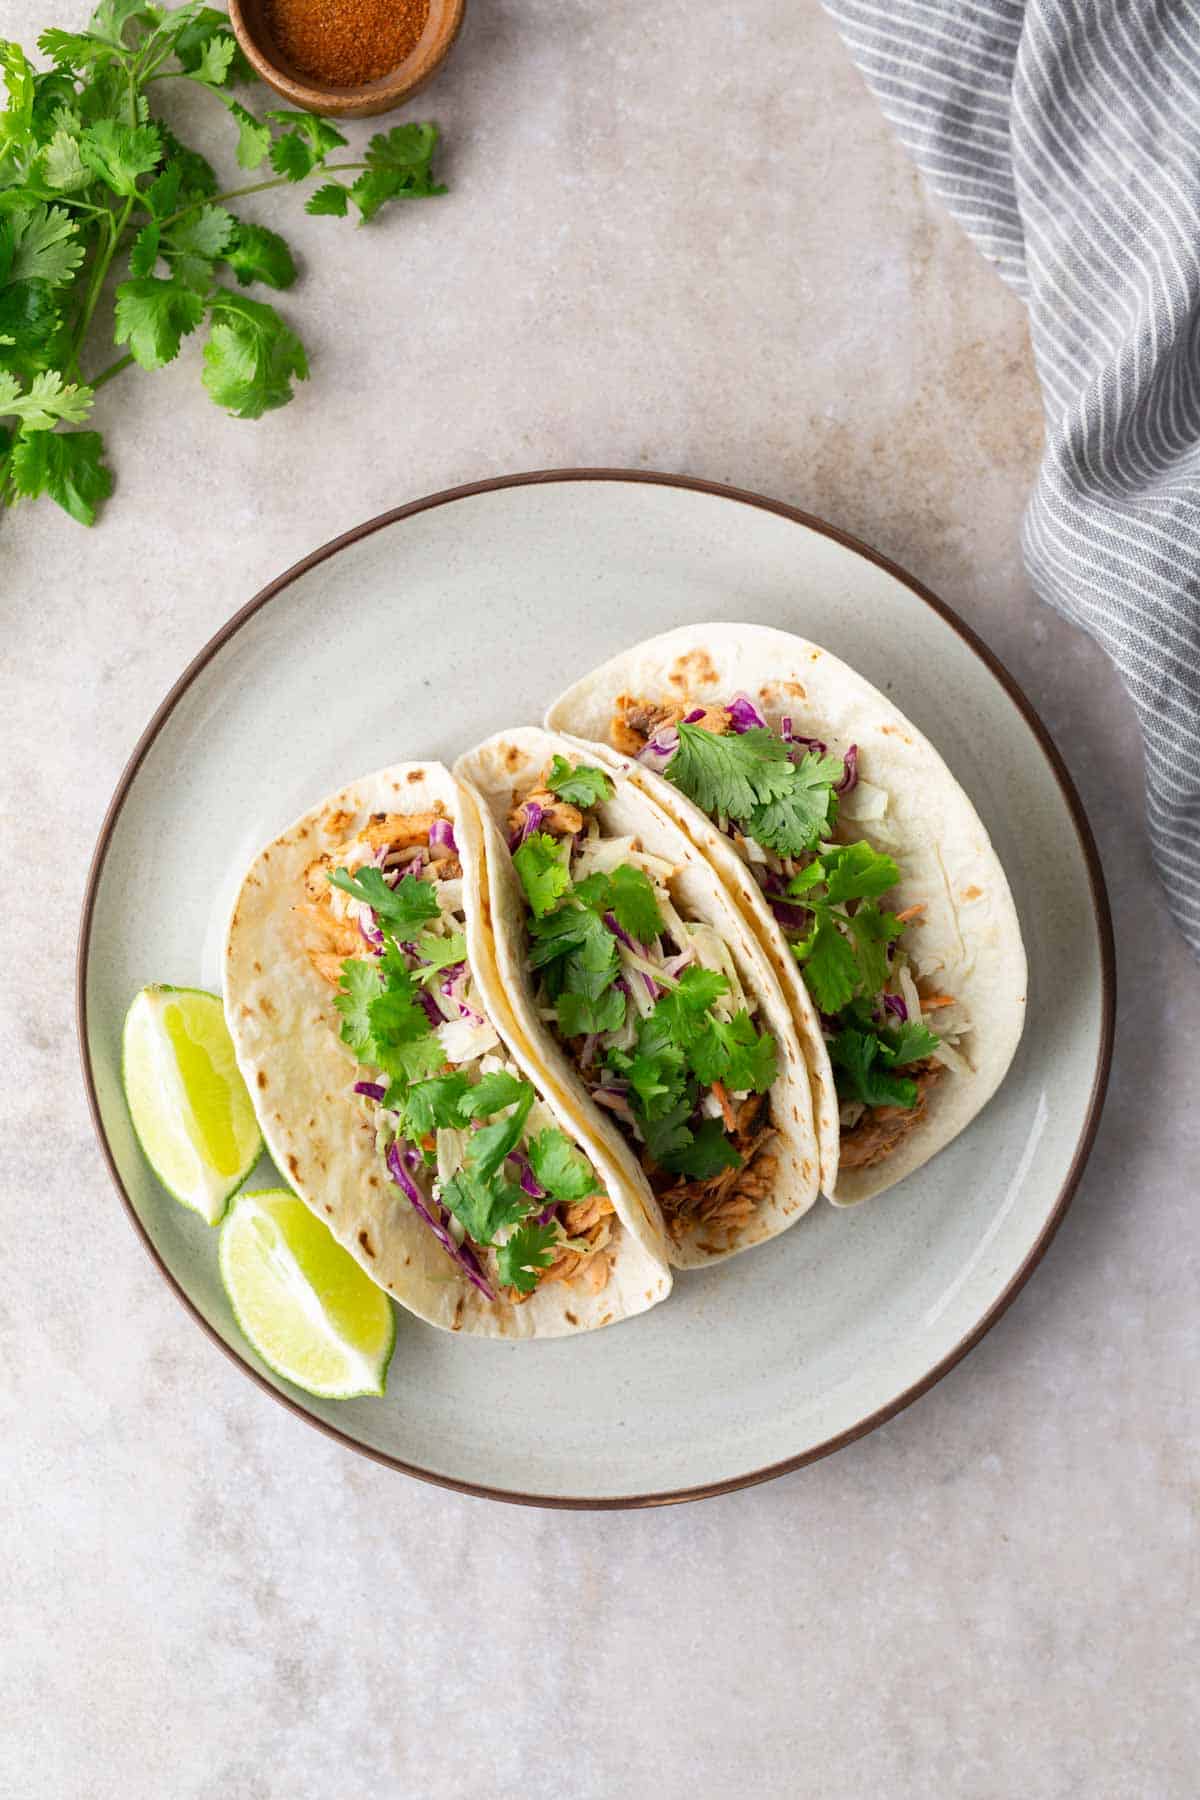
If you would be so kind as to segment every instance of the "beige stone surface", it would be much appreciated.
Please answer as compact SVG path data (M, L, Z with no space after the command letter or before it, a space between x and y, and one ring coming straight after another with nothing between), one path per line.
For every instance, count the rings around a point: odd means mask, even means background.
M193 348L167 373L123 375L97 407L120 485L92 534L43 504L0 523L7 940L1 1011L5 1240L0 1316L4 1631L0 1647L0 1794L24 1800L338 1800L355 1793L447 1800L635 1794L1059 1800L1174 1800L1194 1792L1196 1067L1197 980L1153 885L1141 818L1139 748L1129 707L1100 652L1036 603L1020 566L1016 529L1040 443L1039 404L1020 307L919 187L821 13L786 1L473 0L468 33L417 109L442 121L449 195L364 228L305 217L294 194L246 205L296 242L304 276L282 304L309 344L313 374L293 406L255 425L229 421L206 401ZM502 1509L417 1486L345 1453L266 1400L197 1332L144 1257L112 1196L84 1111L73 1039L70 955L87 860L109 793L138 732L181 667L237 605L294 558L380 509L459 481L527 467L614 463L694 473L759 489L823 514L898 558L957 607L1018 675L1056 736L1090 807L1113 890L1124 986L1115 1084L1091 1168L1048 1260L1014 1310L947 1380L893 1424L821 1465L768 1486L683 1510L588 1517ZM83 19L77 1L0 0L0 37ZM180 110L200 139L221 146L226 124L201 94Z

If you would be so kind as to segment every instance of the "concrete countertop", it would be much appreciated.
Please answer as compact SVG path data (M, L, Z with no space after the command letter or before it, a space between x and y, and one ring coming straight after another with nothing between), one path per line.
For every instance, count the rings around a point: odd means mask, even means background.
M1131 709L1102 653L1035 600L1020 563L1017 527L1040 447L1039 403L1021 308L920 187L820 11L775 0L723 7L686 0L475 0L461 45L413 111L444 126L446 199L388 213L371 229L305 216L293 192L245 205L295 243L303 279L280 303L309 346L313 373L293 405L255 425L228 420L202 393L195 345L169 371L114 380L96 408L119 484L98 528L88 534L47 503L17 508L0 523L8 950L1 1009L6 1226L0 1317L5 1618L0 1656L0 1794L24 1800L339 1800L348 1795L603 1800L610 1795L1155 1800L1194 1792L1195 1550L1194 1426L1198 981L1153 880L1141 816L1141 754ZM711 1503L642 1514L574 1515L501 1508L416 1485L341 1450L264 1398L193 1326L137 1245L111 1191L84 1109L73 1031L71 952L87 861L111 789L137 734L180 669L237 605L297 557L378 510L458 482L534 466L617 464L697 474L763 491L827 517L899 560L958 609L1016 674L1057 740L1091 811L1114 901L1124 997L1110 1102L1087 1176L1047 1260L1013 1310L941 1385L884 1429L810 1470ZM0 37L83 22L78 1L0 0ZM180 111L231 170L226 120L198 93Z

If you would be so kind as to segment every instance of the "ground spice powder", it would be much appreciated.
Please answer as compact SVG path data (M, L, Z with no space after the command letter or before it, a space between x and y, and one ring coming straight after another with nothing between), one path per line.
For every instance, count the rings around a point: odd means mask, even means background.
M419 41L429 13L429 0L266 0L265 15L277 48L299 74L334 86L359 86L387 74L405 58Z

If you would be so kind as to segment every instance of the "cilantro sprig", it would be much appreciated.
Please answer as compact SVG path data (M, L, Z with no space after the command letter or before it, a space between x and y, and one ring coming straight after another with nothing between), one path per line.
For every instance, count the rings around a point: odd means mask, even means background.
M786 744L772 730L756 726L742 733L717 734L682 722L678 727L678 746L665 770L666 777L708 815L738 821L749 836L783 856L798 856L815 848L837 819L837 801L834 788L844 775L842 758L810 750L793 762Z
M555 753L546 780L546 786L559 798L584 810L612 797L613 785L610 777L600 769L590 765L570 765L562 755Z
M293 383L309 375L303 342L272 304L237 291L252 284L281 292L296 282L297 268L285 239L272 229L240 218L227 204L243 197L320 177L305 210L342 217L353 208L364 224L389 202L444 193L433 172L437 126L412 122L373 135L361 156L347 155L347 139L328 120L275 108L258 117L229 90L254 79L222 12L195 0L175 8L133 0L101 0L84 31L45 30L37 44L53 67L38 70L15 42L0 40L0 71L8 96L0 121L0 502L48 495L81 523L91 525L114 483L99 432L83 429L98 390L131 366L157 371L175 360L186 337L207 326L201 379L212 400L238 418L253 419L292 400ZM173 80L201 88L230 115L238 167L251 174L268 161L272 175L223 188L208 160L182 143L153 107L162 83ZM113 343L120 353L106 362L94 349L98 305L115 272Z
M896 861L862 841L849 845L829 845L789 883L787 893L809 909L813 920L807 936L791 945L819 1008L826 1014L838 1014L853 998L873 999L885 986L889 969L888 948L902 935L902 921L876 903L899 881Z

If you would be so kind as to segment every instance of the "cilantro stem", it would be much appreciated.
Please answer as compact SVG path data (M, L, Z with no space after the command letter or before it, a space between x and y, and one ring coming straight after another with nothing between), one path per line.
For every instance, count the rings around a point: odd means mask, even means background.
M109 268L132 211L135 197L131 195L125 202L118 220L114 225L112 212L108 214L105 223L106 241L102 243L92 268L87 294L76 330L70 359L72 369L79 374L79 357Z
M109 365L98 375L90 380L87 384L94 392L104 385L111 379L133 363L134 359L131 353L127 353L119 358Z
M281 176L198 198L158 222L161 230L165 230L190 212L204 206L223 204L228 201L287 185L296 185L289 176ZM310 173L314 175L334 175L346 172L362 172L370 166L364 161L339 165L317 165Z

